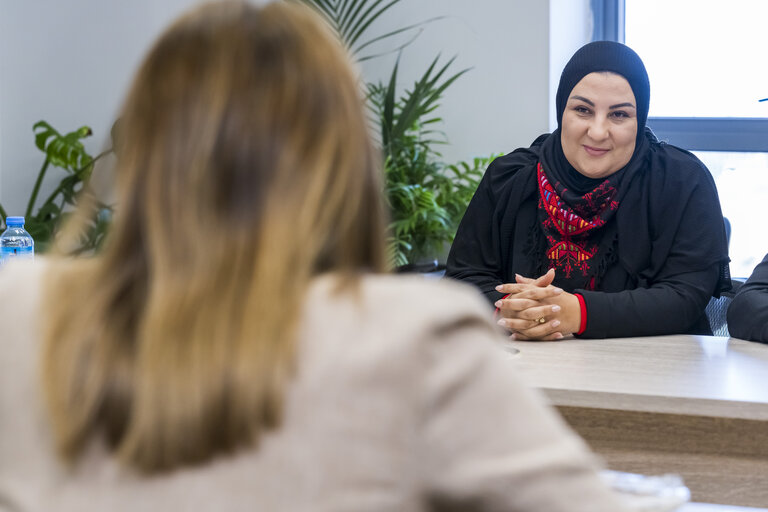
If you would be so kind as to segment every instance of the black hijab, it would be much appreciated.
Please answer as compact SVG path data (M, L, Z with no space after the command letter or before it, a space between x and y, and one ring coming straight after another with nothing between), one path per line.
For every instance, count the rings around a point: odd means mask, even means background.
M596 41L585 45L576 52L566 65L561 75L556 97L556 112L558 127L552 139L546 147L548 160L547 173L558 173L557 179L571 190L582 195L594 189L603 182L605 178L591 178L583 175L573 168L564 155L560 141L563 114L570 94L574 87L587 75L594 72L612 72L624 77L629 84L635 97L637 125L636 145L633 160L638 153L642 152L650 99L650 82L643 62L633 50L622 44L611 41Z
M699 184L690 180L675 187L657 181L670 172L686 168L699 177L714 191L714 183L703 165L692 154L660 143L646 127L650 95L649 79L642 61L635 52L623 44L607 41L599 41L585 45L575 53L563 70L557 92L556 102L558 129L540 143L536 173L538 196L539 225L532 230L531 258L540 263L537 272L543 273L548 268L557 268L556 284L570 291L577 289L601 289L601 280L607 268L618 261L629 273L651 281L666 263L690 196ZM635 96L637 117L637 136L633 155L624 167L606 178L592 179L573 169L563 153L560 136L563 113L572 88L589 73L604 71L616 73L627 80ZM721 282L716 293L730 286L727 265L728 258L724 230L703 230L701 243L687 248L692 253L685 261L692 267L680 271L702 270L716 262L721 262ZM649 218L656 216L664 211L663 226L649 226ZM700 220L722 226L722 218Z

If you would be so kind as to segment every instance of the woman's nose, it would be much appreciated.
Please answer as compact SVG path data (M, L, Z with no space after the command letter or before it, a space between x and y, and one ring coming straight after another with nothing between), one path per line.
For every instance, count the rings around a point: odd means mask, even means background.
M598 141L607 138L609 130L606 122L604 119L594 118L591 122L588 128L588 136L594 140Z

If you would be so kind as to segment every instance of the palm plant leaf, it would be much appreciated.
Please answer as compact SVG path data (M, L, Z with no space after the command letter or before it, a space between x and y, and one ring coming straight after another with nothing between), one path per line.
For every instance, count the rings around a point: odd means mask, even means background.
M388 240L388 256L392 265L399 266L414 262L425 256L433 259L447 243L452 242L456 228L487 164L487 160L479 159L446 167L435 147L446 142L445 134L436 127L443 120L436 113L444 93L468 68L454 73L449 72L455 58L442 63L438 54L410 89L398 90L401 51L418 37L423 25L440 18L433 18L424 22L411 24L371 37L366 36L376 21L403 0L288 0L300 1L313 7L325 17L359 62L395 51L399 52L393 68L385 83L366 84L366 101L372 121L377 125L383 154L386 183L386 197L391 209L390 236ZM396 39L401 43L393 50L377 52L375 44Z
M392 126L390 136L395 139L403 134L425 115L431 113L438 107L437 103L445 90L469 69L462 70L447 78L443 82L439 83L448 68L453 62L455 58L451 59L441 68L435 72L435 67L439 59L439 55L433 61L421 78L415 83L413 89L406 92L403 104L398 116L396 123Z
M374 38L359 46L356 50L358 52L357 61L362 62L400 51L411 44L418 38L422 31L421 28L408 39L394 48L391 48L377 53L361 56L359 54L364 48L377 42L418 27L424 23L419 23L421 24L412 25Z
M381 128L382 142L384 149L389 147L392 134L392 128L394 124L394 115L396 88L397 78L399 63L399 55L392 72L388 86L380 90L383 94L383 101L381 101Z
M341 27L340 33L349 46L354 49L357 42L374 21L391 8L402 0L390 0L385 2L385 0L374 0L371 2L366 2L366 0L338 0L342 3L359 4L358 8L354 11L356 15L349 19ZM371 3L367 9L363 9L367 3ZM356 49L353 53L357 53Z
M391 154L397 151L397 145L404 141L408 132L418 125L420 134L420 146L426 146L442 143L440 139L428 139L423 135L442 134L439 130L423 130L424 125L434 124L442 121L438 116L425 117L433 113L439 106L439 101L443 93L451 84L469 69L464 69L446 78L443 77L454 59L453 58L437 70L438 56L415 83L412 89L408 90L398 99L397 94L397 85L399 62L398 58L386 86L382 84L369 85L368 90L369 104L374 112L378 114L383 147L385 154Z
M422 26L442 17L435 17L416 23L411 24L371 38L366 40L364 37L374 23L383 15L403 0L293 0L309 5L322 14L331 26L339 35L348 47L351 53L360 61L366 60L391 53L400 50L417 38ZM418 32L393 48L380 52L362 56L361 51L377 43L391 39L396 36L418 30Z

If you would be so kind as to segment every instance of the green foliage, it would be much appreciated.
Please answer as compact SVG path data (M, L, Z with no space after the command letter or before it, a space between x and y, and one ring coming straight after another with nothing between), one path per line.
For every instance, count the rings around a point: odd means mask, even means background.
M361 40L373 23L385 13L403 0L293 0L310 6L323 15L332 27L340 36L357 60L361 62L403 48L412 42L418 34L417 29L426 23L437 18L409 25L365 40ZM371 51L376 44L390 39L400 34L404 34L409 36L405 43L400 44L396 49L376 54L365 53Z
M410 89L398 94L397 87L398 63L394 68L387 84L368 84L369 104L378 122L385 162L386 192L392 215L390 253L394 264L398 266L441 255L447 245L452 242L459 222L489 160L482 158L450 165L443 164L435 147L444 143L443 134L432 127L443 121L434 113L444 90L468 70L463 70L451 75L445 75L453 59L438 68L438 56Z
M87 169L89 173L92 159L88 154L80 140L92 135L92 130L87 125L80 128L63 136L48 123L41 120L33 125L33 130L35 134L35 145L46 154L48 160L54 165L65 169L71 172L76 172L80 169Z
M445 135L434 127L443 121L436 113L440 100L447 88L468 71L448 72L455 59L440 64L437 56L410 90L398 91L399 56L387 83L367 83L367 97L384 158L386 196L391 208L392 222L390 226L389 255L393 264L398 266L439 257L453 240L458 224L491 158L476 158L472 161L448 165L441 161L441 154L434 148L445 143ZM300 0L321 12L360 61L377 55L360 56L361 51L373 44L403 33L412 33L424 23L410 25L361 42L370 24L402 0ZM401 50L416 38L417 33L395 50Z
M420 183L412 183L406 179L402 181L391 176L400 174L402 167L395 165L386 165L387 181L387 196L392 208L393 221L391 225L390 256L394 264L398 266L438 257L442 255L447 245L452 243L459 223L490 160L489 158L476 158L471 162L461 162L441 169L433 163L418 164L412 167L421 167L426 170L431 170L431 174L425 173L425 180Z
M46 156L39 171L25 211L25 228L35 240L35 248L37 252L43 252L48 249L57 231L75 205L78 196L91 177L95 161L110 152L105 152L94 158L87 153L81 141L92 134L91 128L85 126L63 135L45 121L38 121L33 127L36 145ZM97 206L97 212L90 221L89 225L81 235L76 252L89 251L99 246L106 232L111 214L110 207L92 198ZM67 173L59 182L53 191L35 211L38 195L50 165L63 169ZM6 211L0 204L0 215L5 225Z

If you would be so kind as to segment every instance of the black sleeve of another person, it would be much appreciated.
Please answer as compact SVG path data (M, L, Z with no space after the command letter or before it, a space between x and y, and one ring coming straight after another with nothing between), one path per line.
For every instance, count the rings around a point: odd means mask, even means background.
M731 303L727 313L728 328L731 336L742 339L768 343L768 255L766 255L762 262L757 266L748 280L740 289Z

